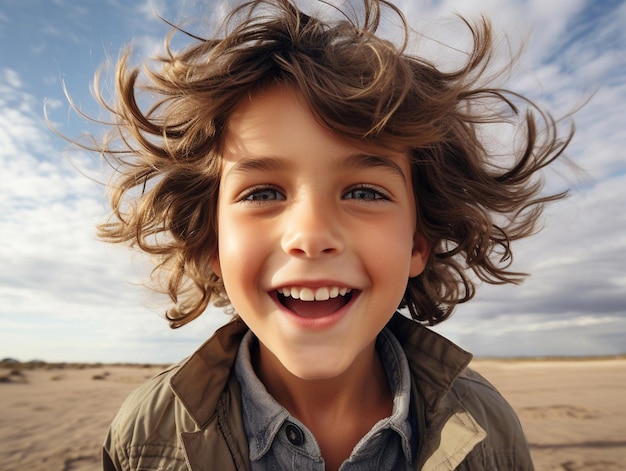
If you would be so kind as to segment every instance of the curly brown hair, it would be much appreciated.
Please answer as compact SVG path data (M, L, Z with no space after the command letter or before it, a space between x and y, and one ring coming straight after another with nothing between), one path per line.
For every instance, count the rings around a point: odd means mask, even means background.
M241 99L277 82L297 88L322 125L345 138L409 151L417 213L417 232L428 240L432 248L424 273L408 281L402 304L416 320L433 325L447 318L457 304L474 297L476 279L495 284L519 282L525 275L511 270L512 255L511 242L534 233L545 203L565 195L541 195L543 184L537 172L560 156L572 137L573 128L562 137L552 116L526 98L510 91L482 84L494 55L494 42L490 24L484 18L475 24L463 20L474 40L463 66L445 73L427 61L406 52L409 29L402 13L386 0L363 0L363 13L326 22L301 12L291 0L252 0L234 9L217 38L205 39L187 33L193 43L175 52L168 37L165 53L141 67L130 66L130 51L122 55L116 66L116 99L110 104L100 93L96 76L96 98L114 117L113 128L98 150L116 167L111 196L112 216L98 228L102 239L112 242L128 242L159 258L154 273L167 276L167 291L174 305L166 314L172 328L181 326L199 316L211 302L221 307L229 303L223 284L208 262L217 254L216 212L225 124ZM384 8L396 14L404 27L405 41L399 46L377 36ZM487 147L484 126L515 123L516 135L497 153ZM140 99L150 99L149 107L140 106Z

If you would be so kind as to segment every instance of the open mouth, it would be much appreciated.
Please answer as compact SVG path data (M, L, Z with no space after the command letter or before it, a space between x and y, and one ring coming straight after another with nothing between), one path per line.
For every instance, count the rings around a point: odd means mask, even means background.
M292 287L286 287L277 289L277 297L280 304L290 311L300 316L310 318L318 318L331 315L338 311L349 303L353 298L356 291L349 288L325 287L316 289Z

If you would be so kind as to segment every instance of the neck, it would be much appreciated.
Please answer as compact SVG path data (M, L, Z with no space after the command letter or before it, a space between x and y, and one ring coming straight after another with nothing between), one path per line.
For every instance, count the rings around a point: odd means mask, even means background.
M359 356L347 370L335 377L317 380L308 380L297 377L284 368L272 353L261 346L255 368L260 379L270 394L295 417L312 430L328 427L352 417L361 419L368 415L365 411L372 411L373 416L368 419L371 424L391 414L392 404L392 395L384 368L375 347L375 340Z

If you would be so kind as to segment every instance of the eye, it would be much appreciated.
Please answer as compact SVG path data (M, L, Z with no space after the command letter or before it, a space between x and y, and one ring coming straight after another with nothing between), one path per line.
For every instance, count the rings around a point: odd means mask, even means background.
M274 188L270 187L254 187L244 193L243 198L242 196L241 201L256 203L260 203L281 200L285 200L285 196L281 192Z
M344 199L352 199L362 201L386 201L390 199L383 191L374 187L361 185L350 190L344 195Z

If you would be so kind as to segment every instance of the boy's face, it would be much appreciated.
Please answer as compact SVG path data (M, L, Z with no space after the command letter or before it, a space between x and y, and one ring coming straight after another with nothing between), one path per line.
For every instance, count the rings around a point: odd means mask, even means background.
M260 364L283 369L302 379L331 379L347 372L357 359L372 354L376 337L388 321L401 301L409 277L420 275L425 265L428 249L423 239L415 235L416 212L407 155L380 149L368 149L338 137L319 125L296 92L285 86L276 86L244 100L230 117L226 134L218 209L219 251L211 266L223 279L228 296L234 308L260 340Z

